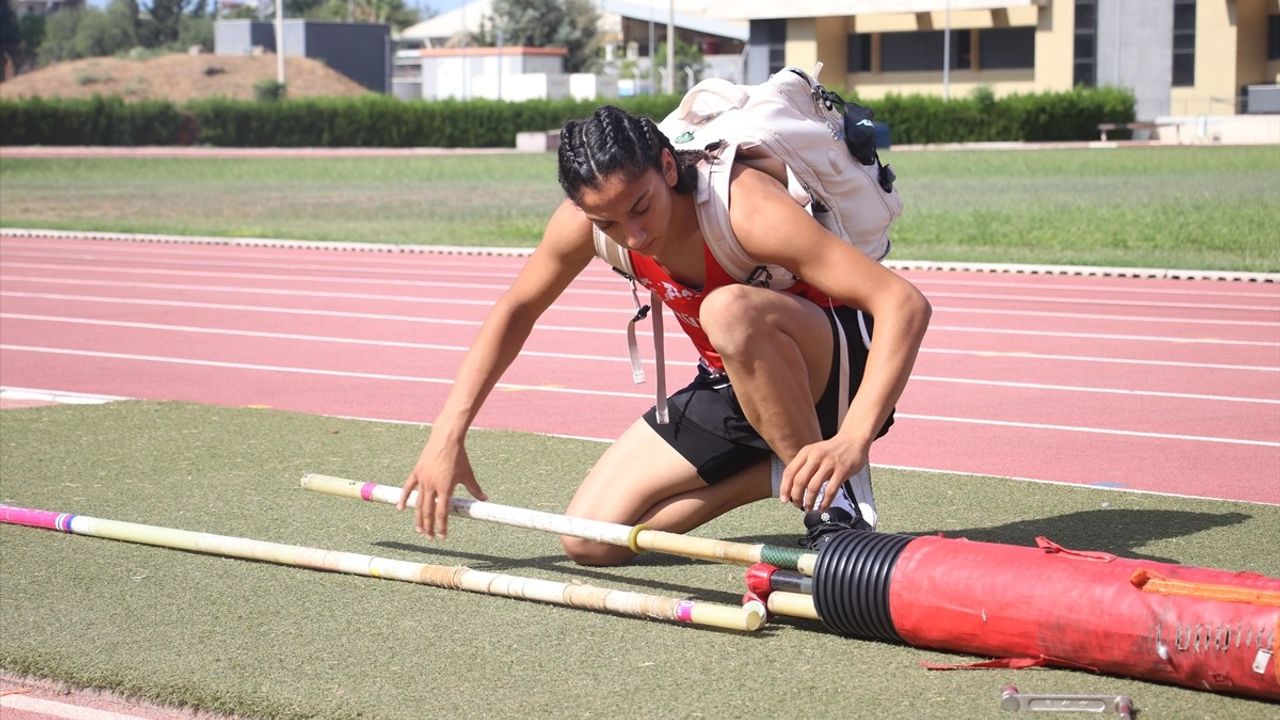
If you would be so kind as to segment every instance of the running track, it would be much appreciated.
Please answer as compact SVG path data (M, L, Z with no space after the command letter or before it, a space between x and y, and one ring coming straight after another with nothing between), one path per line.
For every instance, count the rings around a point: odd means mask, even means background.
M1280 504L1280 287L1273 283L1103 278L926 271L905 271L934 303L933 322L892 432L872 449L875 464ZM242 406L267 406L300 412L407 422L430 422L443 402L458 362L493 300L511 280L523 260L510 256L420 254L6 237L0 239L0 387ZM602 265L591 267L549 311L477 420L477 426L606 439L618 435L651 401L651 385L631 385L623 332L632 307L624 284ZM695 355L670 321L666 346L672 385L689 375ZM641 349L652 356L651 338L642 332Z

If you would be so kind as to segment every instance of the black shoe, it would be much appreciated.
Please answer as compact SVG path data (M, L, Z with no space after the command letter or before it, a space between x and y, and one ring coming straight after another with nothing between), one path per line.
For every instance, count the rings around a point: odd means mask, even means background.
M873 531L872 527L860 517L855 517L846 510L839 507L832 507L825 511L815 511L807 512L804 517L804 523L807 529L806 535L797 542L809 551L819 551L829 541L832 534L844 530Z

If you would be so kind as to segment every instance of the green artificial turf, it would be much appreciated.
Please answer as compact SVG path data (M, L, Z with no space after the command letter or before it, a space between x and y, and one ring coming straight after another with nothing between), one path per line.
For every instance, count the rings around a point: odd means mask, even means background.
M1032 151L884 152L883 158L894 165L907 211L894 227L894 259L1105 265L1280 272L1280 150L1268 147L1191 147ZM438 157L265 159L6 159L0 162L0 226L230 236L260 236L324 241L533 246L562 194L555 180L555 157L546 153Z
M1151 683L1062 670L931 672L920 661L967 662L974 658L832 635L817 624L783 620L754 635L705 630L522 601L189 553L21 527L0 526L0 667L163 701L260 718L796 717L997 718L1000 688L1013 681L1023 692L1129 694L1145 718L1274 718L1273 705ZM742 569L650 555L623 569L585 569L569 565L552 535L455 518L447 542L426 542L412 532L410 518L387 507L308 493L297 485L307 471L398 485L416 455L424 429L259 410L125 401L108 405L7 410L0 414L0 502L203 531L731 603L740 598ZM880 470L876 482L886 532L960 534L972 539L1028 545L1040 534L1071 547L1280 575L1280 508L968 477ZM559 512L600 450L600 444L515 433L473 432L469 445L479 478L494 502ZM762 502L730 513L696 534L789 545L800 527L795 511Z

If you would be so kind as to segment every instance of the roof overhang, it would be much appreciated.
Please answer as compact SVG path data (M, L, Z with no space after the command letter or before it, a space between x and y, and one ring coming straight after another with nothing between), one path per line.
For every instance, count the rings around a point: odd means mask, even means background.
M1047 4L1047 0L789 0L783 3L776 0L709 0L706 11L708 16L727 19L773 19L915 13L1003 9Z

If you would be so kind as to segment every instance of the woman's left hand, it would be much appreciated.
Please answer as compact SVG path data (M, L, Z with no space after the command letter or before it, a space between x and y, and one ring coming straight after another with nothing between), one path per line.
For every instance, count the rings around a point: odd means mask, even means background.
M838 437L821 441L803 447L785 468L779 491L779 497L782 502L788 502L805 511L829 509L842 482L866 465L869 449L864 445ZM816 503L821 493L821 504Z

